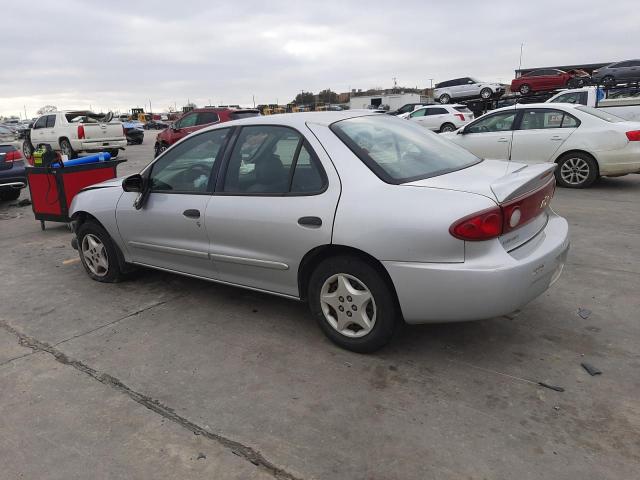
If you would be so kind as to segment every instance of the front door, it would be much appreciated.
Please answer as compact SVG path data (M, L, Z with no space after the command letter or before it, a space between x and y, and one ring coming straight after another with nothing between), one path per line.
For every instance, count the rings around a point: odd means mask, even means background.
M215 278L215 268L209 257L209 239L206 212L211 196L214 166L222 152L230 129L221 129L201 133L184 141L161 156L143 172L151 188L149 195L142 208L136 210L134 203L138 194L124 192L118 203L116 213L117 225L125 246L133 262L211 278Z
M571 115L560 110L539 108L528 108L524 109L517 128L514 132L511 156L511 160L529 163L537 163L553 161L555 153L576 129L580 122Z
M198 119L198 112L190 112L185 115L175 122L171 128L171 144L175 143L198 129L197 125Z
M470 124L462 130L463 133L451 137L452 140L477 156L481 158L503 160L509 160L513 124L517 113L515 109L512 111L506 111L485 116Z
M221 175L206 213L206 220L211 242L210 254L222 281L298 297L298 267L303 256L315 247L331 243L332 225L340 191L339 180L333 166L318 141L310 135L306 139L299 131L283 126L258 125L242 127Z

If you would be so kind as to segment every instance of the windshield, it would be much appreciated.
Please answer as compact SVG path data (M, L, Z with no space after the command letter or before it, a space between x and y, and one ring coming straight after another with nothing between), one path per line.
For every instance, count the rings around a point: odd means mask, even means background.
M586 106L580 106L575 108L576 109L599 118L605 121L612 123L617 123L627 121L622 118L595 108Z
M413 122L409 122L393 117L375 115L352 118L335 122L330 128L379 178L388 183L398 184L440 175L465 168L480 162L479 158L448 140L428 131Z

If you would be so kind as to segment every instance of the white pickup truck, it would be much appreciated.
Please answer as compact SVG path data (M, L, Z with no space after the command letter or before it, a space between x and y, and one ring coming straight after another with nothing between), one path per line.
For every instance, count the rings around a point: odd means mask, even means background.
M624 92L609 93L608 99L603 89L591 85L586 87L561 91L547 100L547 103L567 103L580 104L601 109L609 113L630 121L640 121L640 96L625 96Z
M108 151L112 157L117 156L120 150L124 150L127 144L124 130L120 121L113 118L113 114L98 114L88 111L61 111L44 114L37 119L30 130L30 136L25 141L23 149L25 156L31 156L34 147L40 144L49 144L53 150L60 151L70 159L76 158L79 152L95 152Z

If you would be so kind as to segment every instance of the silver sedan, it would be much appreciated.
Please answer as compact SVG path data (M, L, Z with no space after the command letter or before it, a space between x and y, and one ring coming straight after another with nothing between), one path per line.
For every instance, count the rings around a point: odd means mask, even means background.
M560 275L569 246L567 222L552 211L549 205L555 189L553 165L527 165L484 160L412 123L392 117L361 112L293 113L240 120L201 130L178 142L137 174L89 187L76 196L71 207L75 236L73 243L90 278L103 282L115 282L139 265L306 301L327 337L342 347L365 353L387 344L398 322L419 323L484 319L513 312L543 293Z

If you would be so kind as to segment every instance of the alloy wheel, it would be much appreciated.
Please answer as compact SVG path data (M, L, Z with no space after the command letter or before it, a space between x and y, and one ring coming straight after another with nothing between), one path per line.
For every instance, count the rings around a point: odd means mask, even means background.
M481 91L481 98L485 99L489 99L490 98L492 94L490 90L489 89L485 89Z
M108 272L109 265L108 260L108 256L104 245L98 237L92 234L86 234L82 240L81 250L83 258L89 270L95 275L99 277L105 276Z
M570 158L564 162L563 161L560 171L561 178L568 184L573 185L579 185L583 183L588 179L590 172L590 166L584 159L575 157L577 158Z
M340 334L352 338L360 338L371 332L376 322L377 309L372 293L363 282L351 275L344 273L339 273L331 276L324 283L320 292L320 303L324 317L329 325Z

